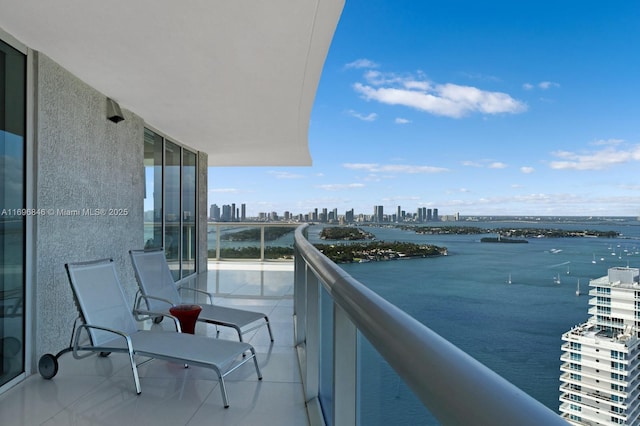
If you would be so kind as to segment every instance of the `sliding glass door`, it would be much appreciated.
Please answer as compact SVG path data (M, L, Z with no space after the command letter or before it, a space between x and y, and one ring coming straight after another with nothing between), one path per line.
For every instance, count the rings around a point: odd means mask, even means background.
M147 128L145 134L145 177L146 181L145 206L145 247L163 247L175 281L196 272L197 225L196 221L197 191L197 154L186 149L164 138Z
M26 56L0 40L0 386L6 383L24 372L24 307L25 285L24 273L25 255L25 221L28 213L25 209L25 137L26 119L25 115L26 87Z

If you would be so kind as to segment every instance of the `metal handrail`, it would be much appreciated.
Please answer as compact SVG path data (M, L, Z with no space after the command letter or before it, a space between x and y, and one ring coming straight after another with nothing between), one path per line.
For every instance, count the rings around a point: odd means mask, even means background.
M449 425L473 424L482 425L564 425L568 424L560 416L467 354L403 311L357 281L316 249L304 236L303 231L309 225L302 225L295 230L295 245L307 266L316 276L338 306L343 309L360 332L383 357L427 408L442 424Z

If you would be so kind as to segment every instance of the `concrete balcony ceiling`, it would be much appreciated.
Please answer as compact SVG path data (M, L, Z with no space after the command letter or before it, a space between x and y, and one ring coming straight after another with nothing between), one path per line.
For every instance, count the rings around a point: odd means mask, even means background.
M210 166L311 165L308 144L308 128L311 110L325 58L345 0L316 0L224 1L196 0L185 2L170 0L113 0L106 2L79 0L0 0L0 27L30 48L45 54L88 84L144 119L148 124L179 142L208 153Z

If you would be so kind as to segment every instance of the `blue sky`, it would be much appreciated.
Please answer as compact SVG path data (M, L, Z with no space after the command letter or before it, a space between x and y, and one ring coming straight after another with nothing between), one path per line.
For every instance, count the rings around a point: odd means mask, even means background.
M347 0L325 64L310 122L309 141L313 167L209 168L209 204L246 203L249 216L268 211L307 213L315 208L371 214L375 205L383 205L386 213L394 213L398 206L411 213L419 207L438 208L440 214L483 215L583 215L640 216L640 3L623 1L467 1Z

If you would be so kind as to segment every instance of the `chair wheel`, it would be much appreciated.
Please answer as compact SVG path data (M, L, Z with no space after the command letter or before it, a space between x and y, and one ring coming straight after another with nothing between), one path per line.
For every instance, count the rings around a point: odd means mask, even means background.
M99 357L107 357L112 353L110 352L100 352L99 355Z
M50 379L54 377L57 373L58 369L58 360L54 355L47 353L42 356L39 361L38 366L38 370L41 375L44 379Z
M164 317L162 316L157 316L159 317L154 317L153 319L153 323L155 324L159 324L163 321Z

